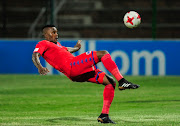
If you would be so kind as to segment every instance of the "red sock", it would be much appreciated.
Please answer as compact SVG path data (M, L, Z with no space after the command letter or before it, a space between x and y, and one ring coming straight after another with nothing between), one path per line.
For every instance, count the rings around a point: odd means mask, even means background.
M113 84L109 84L105 86L103 94L103 106L102 113L105 114L109 114L109 110L114 97L114 90L115 90L113 86L111 85Z
M110 55L111 54L105 54L101 59L102 62L105 67L117 80L118 81L122 79L123 77L120 72L116 64L112 59Z

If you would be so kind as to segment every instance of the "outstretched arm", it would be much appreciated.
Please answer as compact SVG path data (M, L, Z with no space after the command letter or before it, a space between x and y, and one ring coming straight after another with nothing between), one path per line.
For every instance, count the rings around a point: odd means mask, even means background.
M67 47L69 52L72 53L73 53L77 51L81 48L81 41L83 40L78 40L78 41L74 47L75 48L71 47Z
M38 71L41 75L45 75L50 71L46 68L45 68L41 65L39 57L41 56L40 53L36 52L32 54L32 60L34 64L38 69Z

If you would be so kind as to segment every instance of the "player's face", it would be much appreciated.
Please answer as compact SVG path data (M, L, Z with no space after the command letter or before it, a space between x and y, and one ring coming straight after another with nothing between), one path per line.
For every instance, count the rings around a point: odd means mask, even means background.
M47 37L49 41L57 42L58 38L58 32L56 28L57 27L53 27L49 29L47 33Z

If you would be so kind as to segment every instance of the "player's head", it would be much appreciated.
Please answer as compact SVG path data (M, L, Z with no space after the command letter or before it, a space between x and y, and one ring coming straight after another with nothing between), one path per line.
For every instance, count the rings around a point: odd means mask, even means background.
M57 42L58 38L58 33L56 32L58 32L55 26L53 25L46 25L42 28L43 36L44 36L46 40L54 42Z

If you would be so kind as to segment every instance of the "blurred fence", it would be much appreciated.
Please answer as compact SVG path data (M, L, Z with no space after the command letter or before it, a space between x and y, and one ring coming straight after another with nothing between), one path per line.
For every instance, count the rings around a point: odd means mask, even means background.
M117 64L120 70L123 75L180 75L180 55L179 57L180 51L180 40L159 40L155 41L149 40L83 40L82 47L78 52L74 53L74 55L78 55L84 52L94 50L107 50L111 54L112 58ZM38 40L0 40L0 52L1 56L0 69L0 74L37 74L38 72L36 68L33 64L31 59L32 53L36 44L37 44ZM74 46L78 40L61 40L61 44L65 46ZM50 74L60 74L56 71L41 58L41 63L50 70ZM108 73L108 72L100 62L97 67L104 71Z

